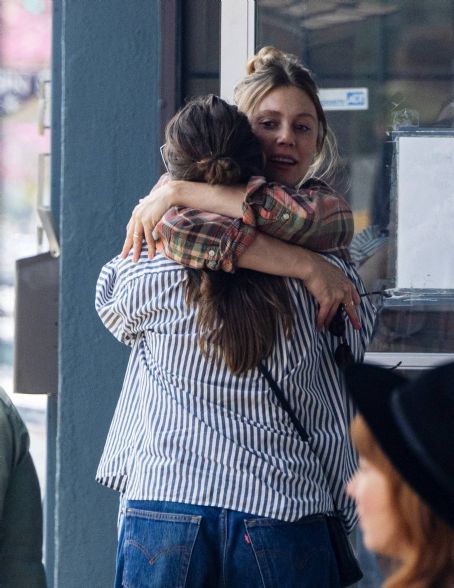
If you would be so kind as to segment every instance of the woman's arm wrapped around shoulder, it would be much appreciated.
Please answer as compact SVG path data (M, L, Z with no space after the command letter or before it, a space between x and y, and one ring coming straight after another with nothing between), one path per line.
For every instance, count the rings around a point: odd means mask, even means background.
M159 237L158 249L171 259L185 266L195 269L221 270L227 272L234 272L238 266L240 257L249 249L257 235L256 229L252 226L245 224L241 218L232 218L191 208L173 207L163 217L154 230Z
M264 177L254 177L248 182L243 208L243 221L274 237L299 245L320 253L331 253L349 261L349 248L353 235L353 215L350 207L343 197L334 191L325 183L316 179L308 180L298 191L275 183L267 183Z
M210 186L206 184L189 182L168 182L155 191L138 206L128 226L128 234L134 229L135 234L133 259L137 259L142 245L143 233L152 246L148 248L150 258L155 254L155 239L160 239L160 247L166 256L193 269L207 269L233 272L240 267L277 275L300 278L320 305L316 328L326 327L341 303L348 304L348 315L355 329L361 327L353 304L359 304L360 300L353 284L341 270L330 265L314 251L301 247L307 244L322 253L330 253L345 261L349 261L348 248L353 232L352 214L348 204L325 184L317 180L308 181L300 191L290 190L277 184L267 183L261 176L250 180L247 186ZM121 256L127 255L133 241L127 239ZM179 200L191 208L169 207ZM197 202L203 210L194 208ZM204 212L211 207L213 212Z
M173 207L191 208L199 210L199 219L193 214L194 233L200 230L206 219L204 211L219 215L219 230L228 226L223 216L243 221L238 225L237 238L241 241L249 241L243 234L249 232L248 226L279 239L300 245L317 252L334 254L346 260L350 259L348 250L353 234L353 219L351 210L346 201L326 184L318 180L309 180L299 191L274 183L269 183L262 177L252 177L246 186L207 185L202 183L164 180L135 208L127 227L127 235L122 252L124 258L134 246L134 260L138 259L143 237L147 241L149 256L153 257L155 250L155 237L160 236L164 241L170 234L170 228L174 234L180 230L174 211L165 213ZM163 216L168 228L164 235L155 229ZM183 236L191 238L186 225L183 235L175 238L183 246ZM171 247L164 247L172 257ZM210 247L201 247L202 251L209 251Z

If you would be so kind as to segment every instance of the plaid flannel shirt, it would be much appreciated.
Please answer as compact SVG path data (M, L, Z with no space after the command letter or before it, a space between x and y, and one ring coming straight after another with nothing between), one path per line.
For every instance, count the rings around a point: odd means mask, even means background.
M160 250L169 258L183 265L197 269L223 270L234 273L240 256L252 243L258 230L279 239L303 246L317 252L330 253L350 262L349 247L353 234L353 215L348 203L325 183L316 179L308 180L298 191L275 183L268 183L264 177L254 177L249 180L243 205L243 217L234 219L196 209L174 207L168 211L155 228L161 240Z

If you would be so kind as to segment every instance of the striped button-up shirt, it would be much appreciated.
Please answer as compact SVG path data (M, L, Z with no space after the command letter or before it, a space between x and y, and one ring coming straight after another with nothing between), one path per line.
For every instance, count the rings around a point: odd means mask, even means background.
M96 307L103 322L116 338L132 348L123 386L97 474L97 481L126 494L128 499L172 501L222 507L291 522L307 515L339 510L349 531L355 519L353 502L345 495L345 484L355 469L355 456L347 431L353 411L345 392L340 371L334 363L333 354L339 341L326 331L317 332L315 328L317 305L300 280L288 279L287 283L295 310L293 335L287 338L281 325L267 366L309 435L309 442L303 442L264 378L256 369L239 376L231 374L224 363L208 359L202 354L197 342L196 307L186 305L184 299L186 269L160 255L149 261L145 249L139 263L116 258L103 267L97 284ZM356 359L361 360L371 333L374 315L367 298L363 298L359 311L362 329L356 332L346 320L346 336ZM361 292L364 288L352 266L333 256L326 258L345 271Z

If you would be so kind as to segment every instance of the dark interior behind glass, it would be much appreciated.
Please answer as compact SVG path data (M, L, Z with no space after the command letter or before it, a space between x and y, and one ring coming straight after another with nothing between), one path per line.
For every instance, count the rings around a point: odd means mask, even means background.
M337 138L341 159L340 172L334 181L336 187L345 194L354 211L356 235L354 242L368 287L372 289L389 285L388 233L390 220L391 176L393 156L391 129L409 124L421 127L453 128L454 107L454 0L383 0L379 1L311 0L257 0L256 33L256 48L272 45L297 55L313 72L320 88L368 88L369 106L367 110L327 111L328 120ZM393 352L454 352L454 315L452 305L421 306L410 304L405 308L392 309L385 306L371 350ZM369 258L360 252L371 245L373 253ZM454 198L452 193L440 197ZM448 256L452 252L439 252Z

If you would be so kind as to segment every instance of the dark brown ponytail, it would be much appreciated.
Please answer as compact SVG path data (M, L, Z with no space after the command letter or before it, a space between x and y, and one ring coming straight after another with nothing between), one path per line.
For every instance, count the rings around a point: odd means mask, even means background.
M199 344L203 353L217 359L223 358L230 370L237 375L254 367L271 353L279 327L289 336L292 326L292 307L285 281L279 277L248 270L239 270L234 274L222 272L189 270L186 285L186 303L198 305ZM170 122L166 130L166 140L165 155L172 178L206 182L212 184L232 184L246 182L250 176L262 172L262 155L259 142L253 134L246 116L220 98L211 95L190 101Z
M187 304L198 303L199 345L204 353L218 359L222 357L231 371L238 374L253 368L271 353L278 331L280 318L286 335L291 334L292 322L291 304L285 281L280 277L242 269L233 274L218 272L189 270L186 294Z

